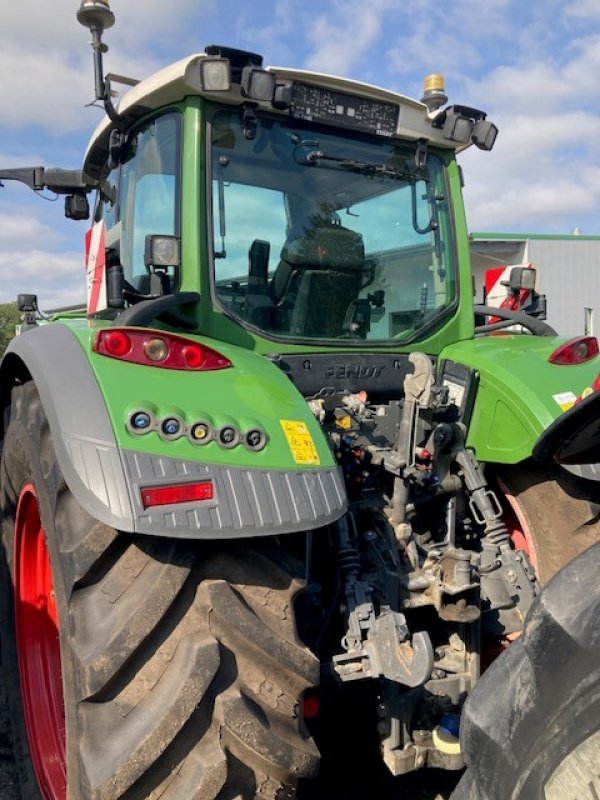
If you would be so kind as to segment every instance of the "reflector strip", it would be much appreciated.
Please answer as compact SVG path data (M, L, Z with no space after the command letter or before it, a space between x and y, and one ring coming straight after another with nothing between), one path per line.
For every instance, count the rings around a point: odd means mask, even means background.
M207 500L213 499L214 495L214 487L212 481L203 481L196 483L190 483L177 485L155 486L141 489L141 497L144 508L156 506Z

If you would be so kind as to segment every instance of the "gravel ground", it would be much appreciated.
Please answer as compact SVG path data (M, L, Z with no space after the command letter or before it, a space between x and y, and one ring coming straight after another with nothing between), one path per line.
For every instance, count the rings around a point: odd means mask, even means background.
M19 800L19 793L17 789L17 785L10 733L10 730L4 685L0 676L0 796L1 800Z

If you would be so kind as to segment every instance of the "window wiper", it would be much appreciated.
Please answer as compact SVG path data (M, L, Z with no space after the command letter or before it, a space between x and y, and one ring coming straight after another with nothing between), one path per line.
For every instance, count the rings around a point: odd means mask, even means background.
M372 163L356 159L343 158L327 154L319 149L314 149L303 155L303 160L299 160L294 153L296 163L308 166L319 166L325 161L324 167L328 162L337 167L368 176L387 177L414 183L419 180L427 181L428 179L423 171L416 168L400 168L384 163Z

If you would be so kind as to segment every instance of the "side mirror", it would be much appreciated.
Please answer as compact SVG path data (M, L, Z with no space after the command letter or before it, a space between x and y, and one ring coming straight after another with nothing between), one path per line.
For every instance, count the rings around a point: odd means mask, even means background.
M509 277L508 286L510 293L515 294L523 290L524 291L531 292L535 289L536 277L536 269L529 267L513 267L510 272Z
M38 300L37 295L33 294L18 294L16 303L17 308L23 315L23 326L21 326L21 330L25 330L29 328L37 326Z
M23 313L32 312L36 312L38 309L38 299L36 294L18 294L16 304L18 311Z

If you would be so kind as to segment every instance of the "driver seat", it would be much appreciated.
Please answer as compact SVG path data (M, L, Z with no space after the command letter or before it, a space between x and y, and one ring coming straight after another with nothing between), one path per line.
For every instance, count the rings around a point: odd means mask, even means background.
M339 338L344 332L344 323L349 304L357 298L361 288L365 266L365 254L363 238L360 234L339 225L324 225L307 230L305 235L288 237L282 249L280 262L273 276L270 287L277 330L300 337Z

